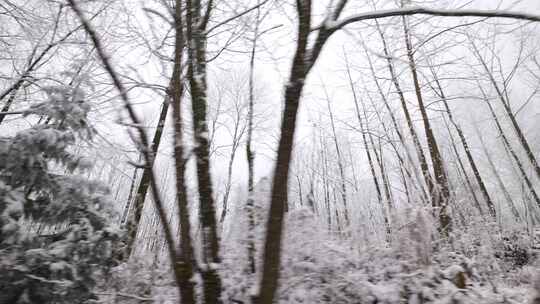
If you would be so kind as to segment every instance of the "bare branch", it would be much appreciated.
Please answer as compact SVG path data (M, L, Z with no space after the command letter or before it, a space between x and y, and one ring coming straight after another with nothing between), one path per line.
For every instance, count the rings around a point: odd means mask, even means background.
M205 34L207 35L213 31L214 30L228 23L245 15L252 11L257 9L265 4L270 0L266 0L246 10L227 19L220 22L209 29L207 30Z
M509 18L536 22L540 22L540 16L521 12L516 12L500 10L470 10L460 9L456 10L446 9L435 9L419 7L407 7L405 8L382 10L364 13L353 15L338 21L330 21L314 29L317 30L324 28L335 31L340 29L349 24L361 21L398 16L407 16L420 14L424 15L453 17L470 17Z
M106 71L112 79L114 85L119 92L125 108L131 120L136 126L137 134L141 143L141 151L143 155L145 164L149 167L153 162L153 156L150 149L147 135L145 130L141 125L140 119L137 116L133 107L128 98L127 91L124 86L110 61L110 59L106 53L100 39L94 29L86 18L75 0L67 0L81 23L84 29L92 41ZM175 265L177 252L175 248L175 244L172 230L168 223L168 218L166 214L160 194L159 194L155 176L155 172L152 168L150 171L150 188L152 193L153 201L161 222L167 246L169 258L172 265ZM181 283L177 281L177 286Z

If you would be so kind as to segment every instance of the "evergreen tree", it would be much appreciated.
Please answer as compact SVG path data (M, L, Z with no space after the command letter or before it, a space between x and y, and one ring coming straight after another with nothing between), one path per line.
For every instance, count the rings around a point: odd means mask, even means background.
M46 101L34 105L24 112L24 116L37 115L46 119L47 123L39 124L18 132L13 137L0 137L0 228L0 303L83 303L95 297L93 293L100 275L112 264L112 242L118 238L118 231L111 223L112 216L106 187L80 175L91 166L72 151L75 144L92 139L94 131L86 121L90 107L80 83L76 84L45 87Z

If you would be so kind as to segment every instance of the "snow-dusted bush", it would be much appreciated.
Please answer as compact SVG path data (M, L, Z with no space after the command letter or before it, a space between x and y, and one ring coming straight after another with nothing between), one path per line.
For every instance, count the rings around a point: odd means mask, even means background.
M415 224L400 235L407 240L393 243L391 247L381 247L365 246L334 238L323 229L315 216L306 210L296 210L289 213L287 220L287 233L283 256L280 295L280 303L385 303L389 304L408 303L453 303L460 304L487 303L526 303L526 289L521 288L509 289L512 280L500 284L501 273L489 268L485 263L495 263L498 259L494 254L504 242L506 233L515 236L515 232L505 232L472 254L463 247L453 251L450 245L440 244L432 251L428 248L426 253L419 250L431 244L431 227L425 223L429 220L429 215L414 211L406 212ZM513 265L513 261L500 260L498 269L507 269ZM475 236L467 235L461 237L477 241Z
M170 270L170 266L167 261L161 261L155 256L141 256L136 260L132 260L128 263L123 263L111 269L109 277L99 287L99 302L105 304L125 304L148 303L159 303L161 304L178 303L174 279Z
M89 166L81 157L70 152L79 141L91 140L93 132L86 120L90 106L84 99L84 94L81 89L70 86L56 86L44 89L48 97L48 101L32 106L24 115L40 115L47 123L37 124L10 137L0 138L0 229L0 303L84 303L95 296L92 291L100 276L104 274L112 263L112 243L118 236L118 229L111 224L112 215L106 187L77 174Z

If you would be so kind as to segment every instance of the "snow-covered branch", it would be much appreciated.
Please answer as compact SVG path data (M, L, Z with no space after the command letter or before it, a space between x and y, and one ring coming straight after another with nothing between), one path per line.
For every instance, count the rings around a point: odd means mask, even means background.
M454 10L450 9L436 9L420 7L405 7L407 8L389 9L357 14L344 18L344 19L331 22L327 21L323 26L330 30L338 30L349 24L360 21L390 17L395 16L405 16L421 14L426 15L452 17L468 17L508 18L538 22L540 22L540 16L523 12L519 12L500 10L472 10L458 9ZM315 29L321 29L322 25Z

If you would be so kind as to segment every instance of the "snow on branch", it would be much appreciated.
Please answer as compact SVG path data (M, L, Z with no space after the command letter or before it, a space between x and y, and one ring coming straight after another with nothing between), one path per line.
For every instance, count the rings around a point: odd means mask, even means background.
M457 17L464 17L468 16L473 17L486 17L491 18L495 17L502 18L510 18L529 21L540 22L540 15L528 14L528 13L499 10L472 10L458 9L454 10L448 9L435 9L419 7L405 7L407 8L389 9L357 14L348 17L341 20L327 22L323 25L319 26L319 29L324 26L326 28L333 31L338 30L349 24L356 22L373 19L383 18L395 16L404 16L420 14L436 16Z

